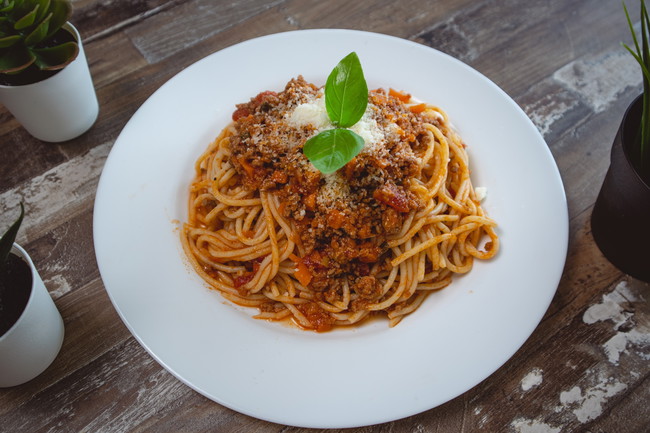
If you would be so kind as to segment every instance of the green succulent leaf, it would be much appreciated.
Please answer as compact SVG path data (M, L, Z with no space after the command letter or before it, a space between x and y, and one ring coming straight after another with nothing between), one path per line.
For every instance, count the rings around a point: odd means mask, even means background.
M31 51L36 58L35 62L36 66L43 70L55 70L62 69L75 59L79 51L77 43L73 42L66 42L66 43L53 47L38 49L32 49Z
M47 37L51 19L52 19L52 13L50 13L30 34L25 37L25 42L24 42L26 46L33 46L41 42Z
M326 130L311 138L306 142L303 148L304 154L317 169L325 174L333 173L342 167L359 153L364 145L364 141L362 137L348 129L337 128L335 129Z
M14 2L15 1L11 0L3 3L2 7L0 7L0 13L6 13L12 11L14 7Z
M22 30L27 28L33 25L35 21L38 11L40 5L37 4L29 13L25 15L21 18L13 25L16 30Z
M69 1L59 0L52 0L50 4L50 9L52 13L52 17L50 23L50 30L48 34L48 37L52 36L55 33L68 21L72 13L72 9L71 5Z
M28 49L21 44L17 44L4 51L0 57L0 73L11 74L17 73L25 69L33 63L35 62L36 58Z
M21 201L20 206L21 210L20 214L18 218L3 235L0 239L0 272L3 271L9 254L14 243L20 226L22 222L24 214L24 207Z
M11 74L16 74L33 64L38 68L48 70L57 70L63 68L75 58L78 52L77 42L66 42L69 38L60 38L62 27L69 19L72 13L72 8L70 0L0 0L0 73Z
M10 47L20 40L22 36L18 35L10 35L12 36L8 36L0 38L0 48L6 48Z
M50 0L38 0L40 7L36 18L36 22L41 22L48 14L50 7Z

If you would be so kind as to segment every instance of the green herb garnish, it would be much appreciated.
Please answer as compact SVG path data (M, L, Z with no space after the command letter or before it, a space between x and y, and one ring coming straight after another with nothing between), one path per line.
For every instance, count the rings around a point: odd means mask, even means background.
M317 169L325 174L332 173L344 166L360 152L364 145L364 141L362 137L347 128L352 126L360 120L366 109L368 102L368 89L360 62L356 53L352 52L340 61L330 74L325 85L325 103L329 119L337 128L324 131L309 139L305 144L303 150L304 154Z
M324 131L313 137L305 144L303 151L312 164L322 172L326 174L334 172L343 166L358 154L364 145L364 141L362 137L350 130L341 128L336 128Z
M368 101L368 90L361 65L357 53L353 52L339 62L330 74L327 80L325 88L325 102L328 115L334 125L338 127L344 128L352 126L360 120L366 109Z

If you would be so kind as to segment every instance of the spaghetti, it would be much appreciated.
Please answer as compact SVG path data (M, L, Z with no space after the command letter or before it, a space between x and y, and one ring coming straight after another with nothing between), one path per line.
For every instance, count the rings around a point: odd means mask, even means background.
M324 176L310 164L301 151L306 140L328 126L322 90L299 77L290 81L282 92L263 92L235 109L233 119L195 163L195 178L190 187L189 218L182 231L182 244L194 269L211 287L236 304L259 309L256 318L275 320L291 319L302 328L325 332L333 326L355 325L376 314L387 315L391 327L419 307L427 295L450 284L453 275L470 272L474 259L490 259L500 249L494 221L486 215L470 179L469 163L464 143L452 128L443 109L413 101L409 94L383 89L370 91L368 109L354 129L365 139L364 149L338 172Z

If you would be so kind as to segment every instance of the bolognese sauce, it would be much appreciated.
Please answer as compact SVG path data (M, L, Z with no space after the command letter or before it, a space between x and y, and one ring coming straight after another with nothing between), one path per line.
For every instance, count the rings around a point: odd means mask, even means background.
M489 259L499 250L496 223L486 216L470 181L466 146L451 127L445 113L400 91L378 89L369 91L366 112L351 129L365 140L362 150L342 168L331 174L323 174L302 154L306 141L320 132L335 127L328 118L323 90L300 77L290 80L282 91L264 91L235 107L231 122L196 162L196 177L190 188L189 222L183 226L182 243L195 269L212 286L233 302L260 310L259 319L281 320L290 316L303 328L325 331L336 325L353 325L378 312L388 315L391 327L417 308L428 294L450 284L452 274L469 272L474 258Z
M399 232L406 214L423 206L409 187L410 180L419 177L421 164L419 157L424 150L423 141L427 139L419 113L412 112L397 98L382 90L369 91L369 117L374 128L375 142L365 144L373 151L363 150L339 172L323 175L302 154L303 143L317 132L313 123L298 124L292 117L298 107L322 98L322 91L299 77L290 81L282 92L263 91L246 103L238 105L232 116L237 133L230 140L231 161L243 178L247 188L272 192L280 197L283 216L294 223L306 252L302 262L312 276L309 285L324 298L336 298L340 283L337 278L343 274L358 276L351 286L361 299L374 300L381 294L373 277L368 275L370 266L385 264L387 251L386 236Z

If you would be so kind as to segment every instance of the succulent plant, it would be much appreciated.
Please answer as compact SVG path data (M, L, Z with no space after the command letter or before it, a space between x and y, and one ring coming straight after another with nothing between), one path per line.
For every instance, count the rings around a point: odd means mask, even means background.
M73 36L62 27L70 17L72 8L69 0L0 0L0 74L16 75L28 69L37 69L43 71L57 71L63 68L75 58L79 50L77 43Z

